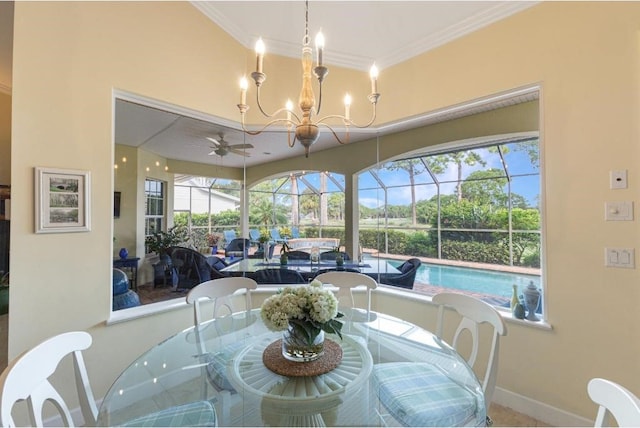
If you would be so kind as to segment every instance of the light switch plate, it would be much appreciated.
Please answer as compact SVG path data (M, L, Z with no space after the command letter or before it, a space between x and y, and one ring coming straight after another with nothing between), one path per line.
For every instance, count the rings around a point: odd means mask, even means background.
M605 202L605 220L610 221L633 221L633 201L622 201L620 202Z
M635 248L615 248L611 247L609 248L605 248L605 266L610 267L622 268L626 268L635 269Z

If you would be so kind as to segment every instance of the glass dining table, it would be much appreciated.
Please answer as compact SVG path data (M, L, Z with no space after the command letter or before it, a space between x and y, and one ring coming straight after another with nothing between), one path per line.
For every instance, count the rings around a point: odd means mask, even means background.
M356 271L376 278L378 274L398 274L402 273L394 266L386 260L374 258L368 258L361 262L355 261L345 261L341 267L337 266L335 261L326 261L312 262L309 260L289 260L286 265L281 265L279 259L272 259L265 261L261 259L246 258L237 260L225 267L222 271L228 274L235 275L241 275L250 274L258 270L272 268L285 269L294 270L300 272L304 278L311 279L320 271L329 269L336 270L342 269Z
M454 390L464 396L468 403L464 420L456 419L462 426L485 426L486 410L481 386L473 371L455 350L432 333L411 323L385 314L356 309L344 310L342 338L328 334L324 355L309 372L306 363L287 363L279 367L277 344L283 333L268 330L260 317L259 308L219 318L179 332L148 350L123 371L105 396L100 408L97 422L99 426L118 426L139 417L175 406L206 400L214 405L218 426L401 426L375 379L373 374L381 365L400 363L427 364L444 379L449 390Z

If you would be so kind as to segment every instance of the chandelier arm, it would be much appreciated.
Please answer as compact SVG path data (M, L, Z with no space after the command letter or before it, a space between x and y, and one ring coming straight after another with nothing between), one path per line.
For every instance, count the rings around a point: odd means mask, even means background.
M325 123L321 123L328 119L339 119L343 121L345 125L349 126L353 126L357 128L366 128L373 124L376 118L376 104L373 104L373 109L372 116L370 120L367 124L360 125L342 115L329 115L322 118L316 123L319 125L321 124L328 127Z
M295 144L296 140L296 137L294 132L294 137L292 141L291 138L291 132L289 129L288 134L288 146L291 148L293 148Z
M260 111L265 117L270 118L274 117L285 111L288 111L286 107L281 108L271 114L266 113L263 108L260 101L260 87L258 86L256 93L256 102L258 107ZM297 119L299 120L297 116L292 112Z
M347 126L346 134L346 138L344 141L340 139L335 130L329 125L324 123L318 122L317 125L319 126L323 126L330 130L337 142L342 145L350 143L349 142L349 130Z
M257 131L252 131L248 130L245 126L244 120L244 116L241 123L243 133L244 132L247 134L254 136L258 135L265 131L270 126L279 122L283 122L291 124L295 126L297 124L294 121L284 118L275 119L271 121L266 124L260 129Z

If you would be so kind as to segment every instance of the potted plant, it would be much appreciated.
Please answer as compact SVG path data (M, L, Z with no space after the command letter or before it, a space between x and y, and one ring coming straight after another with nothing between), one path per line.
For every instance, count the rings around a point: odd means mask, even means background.
M221 238L220 234L216 233L207 233L205 237L206 240L208 245L211 249L211 254L214 254L213 255L217 254L218 248L218 243Z
M344 263L344 258L339 246L337 246L334 250L336 253L335 261L337 267L343 267Z
M174 226L165 232L163 231L156 232L152 235L146 237L145 244L149 252L155 252L160 257L167 254L167 250L172 246L174 246L184 241L184 229L178 226Z
M167 275L170 275L172 284L177 281L177 276L172 268L172 263L171 258L168 253L169 248L178 244L185 240L185 230L183 227L175 226L167 230L167 232L161 231L145 238L145 243L147 251L156 253L160 261L153 264L154 270L154 284L160 281L164 282Z
M281 248L280 251L280 264L285 267L288 263L288 253L290 249L287 243L285 243L287 242L283 243Z

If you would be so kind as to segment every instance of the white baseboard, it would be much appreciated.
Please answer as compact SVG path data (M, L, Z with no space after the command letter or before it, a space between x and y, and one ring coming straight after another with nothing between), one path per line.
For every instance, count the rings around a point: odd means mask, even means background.
M563 410L524 396L498 387L496 387L493 397L493 402L497 404L514 410L518 412L534 418L549 425L559 427L585 427L594 425L594 421L568 412Z

